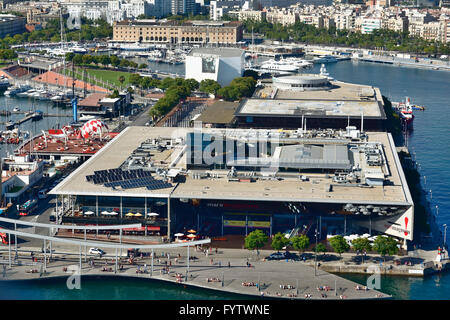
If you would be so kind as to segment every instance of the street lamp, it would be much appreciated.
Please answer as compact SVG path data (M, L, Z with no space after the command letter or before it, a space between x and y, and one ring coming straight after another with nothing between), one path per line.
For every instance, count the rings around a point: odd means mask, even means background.
M316 245L315 248L315 262L314 266L315 266L314 270L315 272L315 276L317 276L317 246L318 242L317 233L317 227L316 225L315 234Z
M447 224L443 224L444 230L444 240L443 247L446 248L446 238Z

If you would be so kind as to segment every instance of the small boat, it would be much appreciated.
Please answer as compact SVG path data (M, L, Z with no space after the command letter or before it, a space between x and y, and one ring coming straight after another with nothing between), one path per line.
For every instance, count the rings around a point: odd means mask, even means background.
M14 121L10 120L11 121L6 122L5 127L6 125L6 130L10 130L14 129L14 128L16 124Z
M19 112L20 110L20 108L16 107L13 109L13 112Z
M42 119L43 115L43 112L39 110L36 110L36 111L32 113L32 121L34 121Z
M88 121L96 118L95 116L91 115L87 115L81 114L80 119L79 117L79 121Z

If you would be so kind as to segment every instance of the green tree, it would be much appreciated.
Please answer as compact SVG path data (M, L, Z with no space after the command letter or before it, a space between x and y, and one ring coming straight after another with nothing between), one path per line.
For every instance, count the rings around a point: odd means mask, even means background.
M342 236L338 235L334 237L333 237L329 240L330 244L334 251L340 255L344 252L348 251L350 247L346 240L342 237Z
M76 55L72 52L67 52L65 55L66 62L67 61L72 61L75 56Z
M217 94L217 91L221 88L220 84L216 81L208 79L206 79L201 81L199 87L199 91L212 94Z
M193 79L186 79L184 82L187 87L192 91L194 91L198 89L200 84L199 83L197 80Z
M156 120L160 115L159 111L155 108L154 107L150 109L149 114L151 117L153 122L157 121Z
M302 235L298 236L294 236L291 240L292 247L296 250L304 252L309 246L310 244L310 239L305 235Z
M121 59L119 65L121 67L129 67L130 65L130 61L129 61L125 59Z
M83 62L83 55L79 54L77 54L73 57L72 62L76 65L81 65Z
M93 61L93 57L90 55L84 54L86 55L82 55L82 60L83 64L91 64Z
M120 62L120 60L117 56L113 55L114 56L110 56L111 64L112 65L115 67L119 66Z
M357 238L352 240L352 247L353 249L361 252L370 251L371 249L371 245L370 241L366 238ZM364 254L363 256L363 264L364 262Z
M110 96L109 94L109 98L116 98L120 97L119 93L117 89L116 88Z
M147 64L143 63L141 63L138 68L141 69L145 69L149 66Z
M314 252L319 253L323 253L327 252L327 250L326 246L322 243L318 243L313 249Z
M257 254L259 257L259 249L263 248L265 244L266 244L268 240L268 236L262 231L258 229L257 230L250 232L245 238L245 242L244 247L249 250L257 250Z
M289 244L290 240L285 237L285 235L279 232L273 236L271 243L271 245L273 249L278 251L285 247Z
M373 249L379 253L384 259L384 261L387 254L392 255L396 254L399 250L397 241L391 237L379 236L378 235L373 244Z
M110 59L109 55L101 55L99 59L99 62L104 66L109 66L107 65L111 64L111 57Z
M142 77L138 74L131 74L129 78L129 83L136 86L141 86L142 81L144 77Z
M118 77L118 81L122 84L121 85L124 83L125 79L126 78L122 75Z

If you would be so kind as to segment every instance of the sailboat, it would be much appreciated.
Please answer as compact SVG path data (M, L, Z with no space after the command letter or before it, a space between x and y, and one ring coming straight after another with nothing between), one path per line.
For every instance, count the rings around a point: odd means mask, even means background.
M11 130L15 127L16 123L10 119L8 119L8 115L10 114L9 111L9 106L6 102L6 107L7 113L6 111L7 117L7 123L6 121L5 126L6 130Z

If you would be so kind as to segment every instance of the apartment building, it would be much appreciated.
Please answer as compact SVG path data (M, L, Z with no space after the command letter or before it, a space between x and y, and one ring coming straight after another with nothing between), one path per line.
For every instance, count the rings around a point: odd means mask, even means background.
M237 12L238 16L238 20L241 21L249 20L256 21L260 22L266 20L266 13L265 11L251 10L241 10Z
M271 8L267 10L266 14L266 18L267 22L275 24L278 23L284 26L292 25L299 21L299 18L297 13L291 10L285 9Z
M388 17L384 19L383 20L383 28L386 29L392 30L398 32L404 32L408 31L409 23L408 18L404 16L391 16L393 17Z
M310 25L312 25L318 28L323 28L324 26L324 20L322 16L318 15L308 15L300 14L298 16L299 18L299 22Z
M7 35L13 36L13 35L22 33L26 31L25 26L26 22L26 18L9 14L0 14L0 38L2 38L6 36Z

